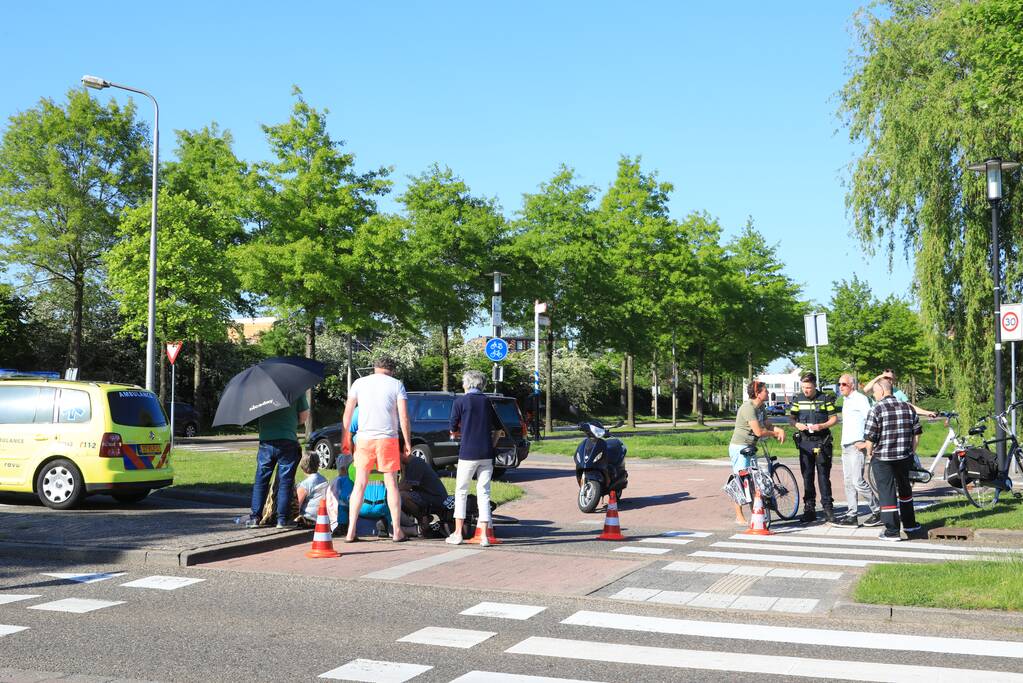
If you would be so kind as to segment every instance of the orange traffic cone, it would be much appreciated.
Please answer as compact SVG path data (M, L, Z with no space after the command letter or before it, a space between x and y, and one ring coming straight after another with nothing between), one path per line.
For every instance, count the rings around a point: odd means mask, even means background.
M621 533L618 512L616 493L612 490L610 493L609 501L607 505L605 521L603 531L597 538L597 540L625 540L625 538Z
M487 538L491 546L492 545L497 545L502 543L502 541L498 540L494 532L493 523L487 525ZM481 534L480 527L476 526L473 537L465 543L476 544L480 543Z
M332 537L327 509L326 497L320 499L320 501L311 549L306 553L306 557L315 559L320 558L334 558L341 555L333 549L332 541Z
M755 490L754 504L749 528L743 533L755 535L773 535L766 526L766 514L762 499L759 490Z

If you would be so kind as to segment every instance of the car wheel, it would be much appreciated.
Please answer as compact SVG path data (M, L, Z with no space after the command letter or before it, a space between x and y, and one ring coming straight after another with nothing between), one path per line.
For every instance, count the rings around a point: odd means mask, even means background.
M111 493L111 496L120 503L125 504L131 504L140 502L148 496L151 490L147 488L143 488L141 489L117 492Z
M318 440L314 443L313 450L318 457L320 469L333 469L335 465L335 457L331 446L328 439L324 438Z
M431 450L427 444L423 443L413 444L411 451L411 455L421 459L428 463L432 467L434 467Z
M592 480L585 480L580 488L578 496L578 505L580 510L585 513L592 513L596 508L601 498L599 482Z
M66 459L57 459L47 463L39 472L36 481L36 492L42 503L48 507L55 509L69 509L78 505L85 495L85 486L83 477L79 469L70 461Z
M194 437L198 435L198 426L194 423L189 423L185 425L185 426L183 435L188 438Z

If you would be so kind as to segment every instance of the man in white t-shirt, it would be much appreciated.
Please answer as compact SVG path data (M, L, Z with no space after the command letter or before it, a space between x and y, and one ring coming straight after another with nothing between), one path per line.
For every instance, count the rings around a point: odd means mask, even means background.
M349 525L345 542L357 542L356 527L369 475L374 468L383 474L391 520L400 520L401 501L397 483L397 474L401 466L402 453L399 444L398 432L399 426L404 437L404 456L408 457L411 452L410 426L407 407L407 394L402 382L392 376L396 368L395 360L386 356L379 356L374 363L374 374L357 379L350 388L343 418L342 453L352 454L351 420L355 407L359 406L358 435L354 456L356 476L352 493L349 500ZM407 540L399 524L394 524L392 540L397 543Z
M834 522L840 526L859 526L858 515L858 494L862 495L867 501L871 513L864 523L868 526L879 526L881 522L877 496L864 478L865 451L864 430L866 420L871 408L867 397L856 389L856 379L849 374L843 374L839 381L839 391L843 397L841 438L843 471L847 509L846 516Z

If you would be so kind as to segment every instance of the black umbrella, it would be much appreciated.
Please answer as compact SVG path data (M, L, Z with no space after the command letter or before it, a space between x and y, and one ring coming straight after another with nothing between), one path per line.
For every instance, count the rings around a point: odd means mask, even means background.
M262 416L293 404L303 392L322 381L325 374L325 364L315 360L295 356L270 358L235 375L228 383L224 390L213 421L213 426L228 424L244 425Z

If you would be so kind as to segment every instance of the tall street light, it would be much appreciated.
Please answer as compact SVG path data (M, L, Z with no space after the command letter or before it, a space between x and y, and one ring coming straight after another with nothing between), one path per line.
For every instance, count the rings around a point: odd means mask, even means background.
M155 112L154 119L151 214L148 296L148 322L146 356L146 376L145 385L147 390L155 391L154 371L156 360L155 325L155 295L157 271L157 198L159 151L159 110L157 101L149 92L124 85L111 82L95 76L86 75L81 78L84 87L100 90L111 87L146 95L153 103Z
M1021 165L1017 162L1007 162L998 157L994 157L977 164L968 166L969 170L980 173L986 173L987 181L987 198L991 207L992 245L991 267L993 282L994 300L995 345L994 343L995 413L1001 415L1005 410L1004 384L1002 374L1001 311L1000 251L998 233L998 216L999 206L1002 199L1002 172L1014 170ZM998 459L1000 479L1007 475L1008 465L1006 459L1005 436L1000 423L996 420L996 450Z

